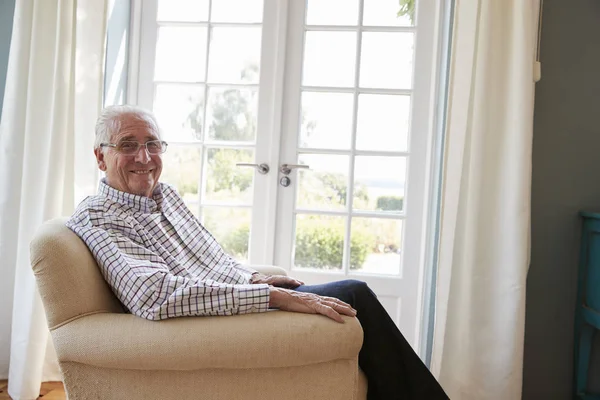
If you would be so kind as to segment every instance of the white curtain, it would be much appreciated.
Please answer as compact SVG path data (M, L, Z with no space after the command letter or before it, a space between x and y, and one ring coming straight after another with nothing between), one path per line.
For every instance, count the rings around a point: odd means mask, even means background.
M452 400L477 399L513 400L521 398L526 278L529 262L530 207L535 56L539 3L533 0L456 0L450 68L445 167L443 179L441 232L432 369Z
M29 243L34 232L47 219L72 214L74 207L76 182L95 181L94 177L82 177L80 171L90 171L89 165L76 164L76 151L88 143L89 161L93 162L92 148L94 119L101 107L104 49L106 30L107 0L17 0L16 4L3 110L0 128L0 258L2 262L2 276L14 277L14 299L1 299L13 309L11 321L1 321L12 324L10 339L9 393L13 399L37 399L41 382L47 380L60 380L56 359L49 337L44 314L29 262ZM12 296L12 291L1 296Z

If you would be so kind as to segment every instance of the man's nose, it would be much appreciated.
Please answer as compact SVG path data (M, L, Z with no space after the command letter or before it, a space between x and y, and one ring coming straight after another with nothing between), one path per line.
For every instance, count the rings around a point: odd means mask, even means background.
M149 154L146 146L142 145L138 150L138 151L135 156L135 161L141 163L145 164L149 162L151 159L150 154Z

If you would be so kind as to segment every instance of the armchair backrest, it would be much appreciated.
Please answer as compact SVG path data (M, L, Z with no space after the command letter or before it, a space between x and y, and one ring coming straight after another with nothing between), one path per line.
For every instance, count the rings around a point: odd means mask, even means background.
M104 279L92 255L83 241L65 225L67 218L58 218L46 222L38 229L30 245L30 260L42 301L44 305L49 328L53 329L80 316L101 312L122 313L123 308Z

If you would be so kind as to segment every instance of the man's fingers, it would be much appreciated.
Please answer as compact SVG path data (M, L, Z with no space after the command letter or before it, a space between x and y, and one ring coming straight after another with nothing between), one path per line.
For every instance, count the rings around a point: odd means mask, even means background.
M356 316L356 310L355 310L351 307L347 305L343 305L336 303L330 303L328 305L340 314L341 314L353 317Z
M296 292L285 289L279 289L275 287L271 289L271 295L270 306L284 310L308 313L316 313L321 314L337 322L342 323L344 322L342 315L346 315L352 317L356 315L356 311L344 302L334 298L321 296L309 293Z
M336 321L336 322L343 323L343 319L339 313L331 307L324 303L319 303L318 305L317 303L316 311L320 314L324 315Z
M345 314L347 315L354 316L356 315L356 311L353 307L339 299L331 297L327 297L323 296L323 300L324 299L330 304L334 304L337 306L335 307L340 307L345 310L352 310L350 311L354 314Z

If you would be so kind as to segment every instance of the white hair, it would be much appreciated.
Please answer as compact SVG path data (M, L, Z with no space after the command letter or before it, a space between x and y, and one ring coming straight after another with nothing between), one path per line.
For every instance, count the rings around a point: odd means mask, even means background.
M122 116L127 115L131 116L148 124L156 133L159 139L161 138L160 130L155 117L151 112L141 107L129 105L115 105L104 108L97 120L95 128L95 138L94 149L100 148L102 143L110 143L112 137L120 132L122 120Z

